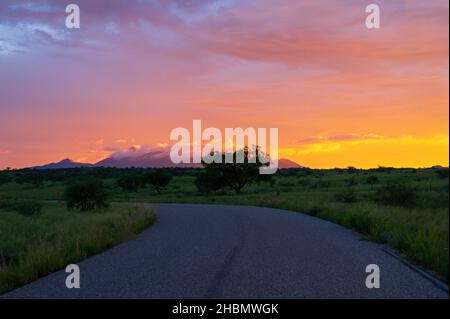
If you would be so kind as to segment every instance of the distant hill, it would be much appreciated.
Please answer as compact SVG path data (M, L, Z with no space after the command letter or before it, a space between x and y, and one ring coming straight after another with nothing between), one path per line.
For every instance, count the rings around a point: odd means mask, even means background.
M38 169L64 169L82 167L92 167L93 165L94 164L85 163L81 163L75 162L70 159L64 159L64 160L54 163L50 163L45 165L33 167L33 168Z
M434 165L436 166L432 166L431 168L439 170L447 170L450 168L439 165Z
M168 154L164 152L153 151L146 154L139 156L133 156L121 158L110 157L103 160L95 164L96 167L102 166L107 167L115 167L119 168L136 167L152 168L177 167L188 167L197 168L202 167L202 164L192 163L173 164ZM279 168L302 168L302 166L290 160L286 159L279 159L278 164Z
M282 169L285 168L305 168L297 163L288 159L279 159L278 163L278 167Z
M190 163L173 164L168 153L161 151L152 151L145 154L136 156L124 156L118 157L112 156L102 160L94 164L75 162L69 159L66 159L56 163L52 163L35 167L37 169L62 169L82 167L106 167L127 168L131 167L150 168L161 168L180 167L199 168L203 165L195 163L188 164ZM288 159L279 159L278 164L279 168L302 168L302 166Z

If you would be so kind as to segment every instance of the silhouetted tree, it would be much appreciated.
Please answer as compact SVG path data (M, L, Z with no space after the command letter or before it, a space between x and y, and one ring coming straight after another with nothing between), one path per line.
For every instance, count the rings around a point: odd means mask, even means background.
M77 181L70 185L66 187L65 191L64 196L68 209L78 209L82 211L86 211L91 210L98 208L105 208L109 206L106 202L106 193L103 184L101 180L93 179L86 179L88 180Z
M132 174L127 174L129 175L123 175L119 177L116 181L117 186L121 187L124 191L131 191L136 192L138 189L142 184L142 178L136 175Z
M166 171L164 170L155 170L145 175L145 181L153 187L158 194L160 194L162 190L163 189L169 184L172 179L172 175Z
M228 186L233 189L236 193L240 193L243 187L249 184L263 179L265 176L260 174L259 169L260 167L269 165L269 163L261 163L259 156L259 149L257 148L253 155L256 158L252 158L252 154L246 146L245 148L241 150L228 155L232 161L231 163L226 161L227 154L224 153L215 155L221 157L221 162L219 163L214 162L210 163L202 162L205 169L204 175L200 178L202 179L201 184L215 188L221 186ZM236 161L240 157L244 158L241 164Z

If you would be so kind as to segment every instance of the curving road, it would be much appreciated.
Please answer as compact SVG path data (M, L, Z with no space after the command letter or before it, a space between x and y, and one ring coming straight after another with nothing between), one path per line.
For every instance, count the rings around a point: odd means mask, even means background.
M81 274L81 289L66 289L65 284L66 273L62 270L2 296L8 298L448 298L448 293L438 287L402 262L383 251L381 245L360 240L358 235L337 225L303 214L267 208L234 206L184 205L154 205L158 216L155 224L131 241L122 244L79 263ZM368 290L365 285L366 274L365 269L367 264L378 264L381 272L381 288Z

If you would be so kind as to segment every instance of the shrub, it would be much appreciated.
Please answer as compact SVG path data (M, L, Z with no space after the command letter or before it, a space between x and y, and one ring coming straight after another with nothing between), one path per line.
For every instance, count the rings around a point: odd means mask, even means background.
M66 187L65 191L64 196L68 209L78 209L82 211L92 210L97 208L101 209L109 206L106 202L106 194L102 180L92 179L82 181L78 181Z
M378 189L375 195L375 201L380 204L394 206L400 206L405 207L411 209L416 205L417 201L417 190L408 185L400 183L391 183L383 186Z
M156 191L159 195L160 194L162 189L163 189L169 184L172 179L172 175L167 172L163 170L156 170L149 173L145 176L145 182L150 184Z
M436 175L440 178L444 179L445 178L449 178L449 169L439 169L435 170ZM0 184L1 186L1 181Z
M374 184L378 184L379 182L379 180L377 176L371 175L372 176L368 176L366 180L366 183L371 185L373 186Z
M45 181L44 177L44 173L33 170L27 170L20 173L17 173L15 177L15 182L19 184L27 184L25 183L31 184L36 187L39 187L43 185Z
M18 212L20 214L27 217L36 217L40 216L42 212L43 204L39 202L31 201L28 201L24 202L18 202L14 203L11 205L11 209Z
M353 203L357 202L358 198L356 191L352 188L349 188L342 191L335 193L335 197L336 201L344 203Z
M5 184L9 183L11 180L11 179L8 175L0 173L0 187Z
M15 211L24 216L36 216L34 217L40 216L41 212L42 212L43 204L39 202L33 201L27 201L7 200L3 200L1 201L0 202L0 209L8 210L11 211Z
M116 185L120 187L125 191L131 191L136 192L141 184L141 178L135 175L121 175L116 181Z
M225 184L220 174L216 171L209 170L205 170L205 171L197 175L196 179L195 180L195 184L199 192L202 193L210 194L212 192L217 191L224 188Z
M357 179L353 177L354 178L350 178L346 180L347 187L348 186L354 186L358 184L358 183Z

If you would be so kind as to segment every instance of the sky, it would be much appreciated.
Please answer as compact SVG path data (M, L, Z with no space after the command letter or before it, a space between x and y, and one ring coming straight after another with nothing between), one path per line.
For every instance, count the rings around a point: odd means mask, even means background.
M178 126L192 130L192 120L200 119L203 127L279 128L279 156L313 168L394 166L399 167L425 167L449 164L449 4L447 0L419 0L377 1L381 11L380 29L368 29L365 24L367 0L190 0L169 0L165 1L127 0L18 1L0 0L0 169L26 167L69 158L83 162L95 162L132 147L143 150L170 147L170 131ZM81 11L81 29L66 29L65 5L76 3Z

